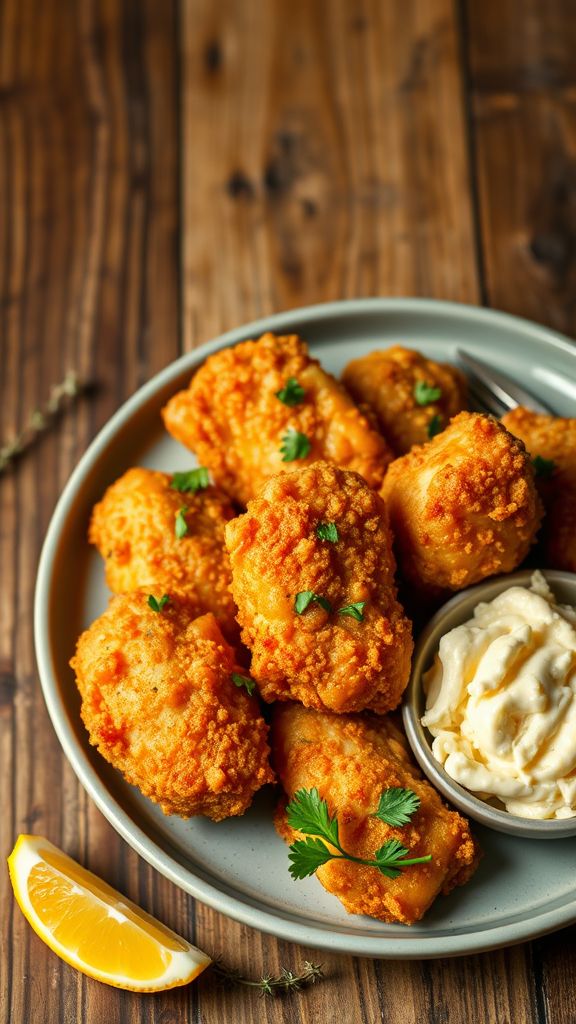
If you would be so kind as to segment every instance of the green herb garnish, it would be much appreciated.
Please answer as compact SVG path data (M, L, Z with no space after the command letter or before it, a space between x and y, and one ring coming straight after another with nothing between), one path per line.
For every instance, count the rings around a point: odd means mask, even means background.
M316 603L329 613L332 611L331 603L326 598L311 591L304 591L296 594L294 605L294 609L297 614L303 614L311 603Z
M168 594L164 594L159 600L152 595L148 595L148 605L153 611L158 613L163 611L164 607L170 601L170 597Z
M232 681L236 687L240 688L244 687L250 696L253 694L256 686L255 682L252 678L236 673L232 673Z
M416 793L409 789L398 787L393 787L382 792L380 798L378 809L372 816L394 827L400 827L409 823L412 816L418 809L420 805L420 799Z
M275 393L277 398L285 405L291 407L301 404L303 402L305 395L304 389L295 378L291 377L286 382L285 386L279 391Z
M209 477L209 471L204 467L199 467L189 471L183 472L176 472L172 475L171 488L183 493L188 492L196 492L209 486L210 482Z
M430 420L428 424L428 437L431 439L443 430L442 421L441 417L436 413Z
M424 406L435 402L441 398L442 392L441 388L432 386L422 380L418 380L414 386L413 393L416 403L421 406Z
M287 991L296 991L307 985L312 984L323 977L322 966L308 961L304 961L303 968L298 974L283 967L278 975L264 975L258 981L243 976L239 970L227 966L219 956L212 963L211 970L216 973L219 980L229 985L239 984L257 989L261 996L275 996L279 993Z
M316 528L316 534L319 539L333 543L337 543L339 539L338 530L335 523L329 522L328 523L320 522Z
M180 508L175 519L175 534L178 539L182 539L188 532L188 525L185 518L185 514L190 510L186 506Z
M306 458L311 449L311 443L307 436L290 427L282 439L282 443L280 448L283 462L288 462L300 459Z
M321 798L317 789L308 790L300 789L286 807L288 825L307 836L306 840L296 840L290 847L290 873L294 879L302 879L314 873L322 865L333 859L341 859L368 866L376 867L382 874L391 879L398 877L404 867L431 861L431 855L414 858L407 858L408 850L396 839L390 839L374 853L374 859L359 858L345 851L340 844L337 818L330 815L326 801ZM334 853L326 844L327 843L339 852Z
M532 459L535 476L541 479L549 479L553 474L556 468L556 463L552 460L548 460L538 455Z
M366 602L359 602L351 603L338 609L337 614L351 617L358 621L363 621L364 616L363 612Z

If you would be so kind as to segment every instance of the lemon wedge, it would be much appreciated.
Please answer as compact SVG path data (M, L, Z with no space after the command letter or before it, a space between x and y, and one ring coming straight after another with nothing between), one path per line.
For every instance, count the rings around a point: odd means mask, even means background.
M11 881L16 899L23 913L35 931L52 950L68 963L92 978L122 989L153 992L187 984L196 978L211 962L210 957L146 913L107 884L40 836L20 835L8 860Z

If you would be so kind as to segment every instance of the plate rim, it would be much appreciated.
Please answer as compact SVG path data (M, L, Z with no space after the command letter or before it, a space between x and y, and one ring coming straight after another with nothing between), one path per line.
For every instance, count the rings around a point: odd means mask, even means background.
M225 916L286 941L351 955L387 959L430 959L472 954L526 941L576 922L576 890L572 901L528 919L431 939L420 933L387 937L358 935L298 922L254 906L194 875L145 833L111 796L68 724L66 705L59 697L56 674L52 664L50 632L50 593L56 553L63 529L73 509L74 495L114 436L147 400L214 352L261 333L298 327L332 317L362 318L368 314L413 314L447 317L523 333L547 347L558 349L576 360L575 344L556 331L511 314L469 304L430 299L393 297L342 300L286 310L234 328L184 354L163 368L126 400L91 441L72 472L53 511L40 556L34 599L34 636L36 657L44 699L58 740L79 781L106 819L138 854L174 884Z

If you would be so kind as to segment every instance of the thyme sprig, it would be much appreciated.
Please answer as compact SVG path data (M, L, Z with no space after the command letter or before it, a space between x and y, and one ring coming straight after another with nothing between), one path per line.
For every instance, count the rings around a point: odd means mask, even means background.
M211 968L223 983L231 985L238 984L257 989L261 996L275 996L290 991L298 990L319 980L323 977L322 966L305 960L299 974L285 968L277 975L265 975L258 979L250 979L242 975L241 971L226 965L222 957L216 957L213 962Z
M12 462L34 443L37 438L48 430L66 403L67 399L75 399L84 387L75 371L69 371L62 382L52 388L47 402L42 406L33 410L26 425L15 437L0 446L0 474L5 471Z

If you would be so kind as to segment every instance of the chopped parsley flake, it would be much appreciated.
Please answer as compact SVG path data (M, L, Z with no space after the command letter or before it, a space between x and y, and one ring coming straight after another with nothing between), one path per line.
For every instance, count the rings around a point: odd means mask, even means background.
M295 598L294 608L297 614L303 614L311 603L316 603L329 613L333 610L328 600L312 591L304 591L298 593Z
M282 454L282 462L288 462L306 458L311 450L311 443L307 436L290 427L282 439L280 450Z
M236 687L240 688L244 687L250 696L253 694L256 685L254 680L250 677L247 677L238 673L232 673L232 681Z
M344 616L348 616L353 618L357 621L363 621L364 617L363 611L366 603L366 601L351 603L338 609L338 614Z
M538 455L532 459L535 476L541 479L549 479L553 474L556 468L556 465L553 460L548 460Z
M189 511L187 507L180 508L175 519L175 534L178 539L182 539L188 532L189 528L184 515Z
M204 467L199 467L189 471L181 472L175 472L172 476L170 487L183 493L188 492L196 492L209 486L210 482L208 469Z
M331 543L337 543L339 539L338 530L335 523L329 522L328 523L320 522L316 528L316 534L319 539L327 541Z
M304 389L295 378L291 377L286 382L285 386L279 391L275 393L277 398L285 405L291 407L301 404L303 402L305 395Z
M437 401L441 398L442 392L441 388L432 386L421 380L420 380L415 383L413 391L414 399L418 405L423 406L430 404Z
M428 424L428 437L431 439L443 430L442 422L441 417L436 413L430 420Z

